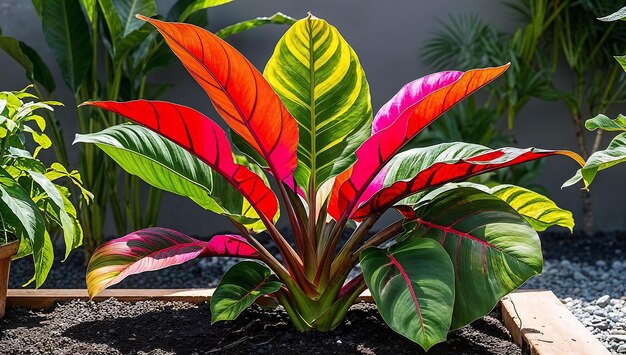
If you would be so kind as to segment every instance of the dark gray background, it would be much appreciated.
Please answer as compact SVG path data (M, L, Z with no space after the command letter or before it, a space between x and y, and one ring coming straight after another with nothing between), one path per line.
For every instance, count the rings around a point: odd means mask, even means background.
M317 16L325 19L338 28L357 53L367 74L375 111L405 83L433 71L420 60L420 49L433 31L452 15L474 13L498 26L503 31L513 31L517 25L509 21L508 9L498 0L451 0L425 1L405 0L383 1L361 0L238 0L232 3L213 9L209 12L210 22L209 29L214 31L227 25L258 16L271 14L280 11L297 18L302 18L310 11ZM67 105L57 110L69 143L77 130L73 98L64 85L54 60L43 39L40 22L29 0L0 0L0 21L2 32L26 42L37 50L52 69L58 84L56 98ZM574 130L564 104L533 101L522 112L515 125L520 147L560 148L576 150ZM592 188L597 230L623 229L626 225L625 210L626 187L623 183L626 176L626 166L621 166L601 173L596 179ZM160 225L181 230L188 233L206 235L231 228L224 218L206 212L182 197L166 195L160 217ZM537 182L549 189L551 197L561 206L573 211L577 221L581 222L580 193L576 187L561 190L560 185L576 171L575 163L563 157L550 158ZM219 120L205 94L181 66L177 64L168 69L155 74L151 80L169 82L177 85L165 95L164 99L191 106ZM228 39L262 71L276 43L287 27L265 26ZM27 83L22 70L10 57L2 53L0 57L0 90L14 90L23 88ZM173 1L158 1L159 13L165 13ZM75 160L77 149L71 149ZM568 78L563 76L562 81L567 82Z

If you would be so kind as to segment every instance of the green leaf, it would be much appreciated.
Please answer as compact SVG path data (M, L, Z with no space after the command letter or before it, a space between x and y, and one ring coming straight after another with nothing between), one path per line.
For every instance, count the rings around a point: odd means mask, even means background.
M80 0L88 16L89 22L93 23L94 19L97 9L97 1L99 0Z
M211 323L227 320L233 320L237 318L239 314L254 302L258 297L273 293L279 290L282 284L269 268L262 264L252 261L242 261L231 267L223 276L211 299Z
M36 51L24 43L8 36L0 36L0 48L20 64L25 70L26 77L32 82L36 81L42 84L45 89L49 92L55 91L55 83L48 67L44 62Z
M35 272L34 276L37 287L41 286L45 280L53 263L53 249L45 228L45 223L39 209L31 199L29 195L11 176L6 170L0 168L0 211L4 219L9 221L16 231L16 234L21 236L21 244L25 244L18 252L18 257L24 256L23 250L32 251L35 267Z
M598 20L607 22L611 22L620 20L624 20L626 17L626 7L622 7L622 8L615 12L609 15L604 17L598 18Z
M483 316L491 311L502 297L519 287L531 277L540 273L542 269L542 257L540 241L536 232L529 223L504 201L485 192L472 188L459 188L442 193L425 206L420 208L416 212L417 217L414 232L410 238L431 238L443 245L454 265L456 294L452 322L452 329L459 328Z
M299 127L298 166L294 175L298 184L309 194L309 184L317 190L324 182L348 168L356 159L354 153L358 147L370 134L372 115L369 87L363 70L356 54L335 28L323 20L310 16L291 26L278 43L264 71L264 75L278 94L289 111L296 119Z
M599 171L606 169L618 164L626 161L626 131L616 136L610 143L606 150L598 151L592 154L585 163L584 167L578 170L575 175L563 184L563 187L567 187L575 184L581 180L583 180L586 188L590 185Z
M73 220L68 213L66 209L66 205L63 197L54 184L44 175L40 173L32 171L28 171L28 173L36 184L46 193L48 202L52 203L52 207L58 216L63 232L66 249L64 261L68 257L71 251L79 245L74 245L75 239L75 231L74 229L75 225Z
M42 5L42 21L45 40L52 51L61 69L64 80L71 90L76 93L87 74L90 68L92 59L90 32L79 1L73 0L45 0Z
M224 38L268 24L284 24L293 25L296 21L295 19L284 14L280 12L278 12L269 17L257 17L257 18L241 22L228 26L222 29L215 33L218 37Z
M172 7L169 11L166 17L167 21L185 22L193 14L199 11L218 6L224 4L232 2L234 0L178 0Z
M626 70L626 55L622 56L613 56L620 65L625 72Z
M156 4L154 0L113 0L113 2L120 18L122 25L121 37L123 38L127 36L144 25L145 22L136 18L135 15L140 14L150 17L156 14Z
M369 248L361 253L360 259L365 281L371 292L379 312L390 328L422 346L426 351L433 345L444 341L450 328L455 297L454 272L451 260L440 244L430 239L419 239L415 238L398 243L387 249Z
M587 130L593 131L597 129L601 129L607 131L626 131L626 117L620 114L616 119L611 119L601 113L593 118L589 119L585 122L585 126Z
M111 127L97 133L81 135L77 135L75 143L94 143L128 172L139 177L147 183L157 188L189 198L205 209L234 218L244 224L247 228L257 231L264 230L263 224L259 222L258 216L245 199L223 178L200 160L176 144L141 126L124 124Z

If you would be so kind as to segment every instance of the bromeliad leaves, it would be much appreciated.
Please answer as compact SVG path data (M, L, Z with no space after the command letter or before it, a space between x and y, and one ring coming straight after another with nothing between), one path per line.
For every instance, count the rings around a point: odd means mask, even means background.
M187 107L166 102L138 100L127 102L89 102L85 104L102 108L126 117L173 141L200 159L230 182L252 205L262 218L272 219L278 211L278 202L274 194L259 176L246 167L234 162L229 142L224 131L213 121L199 112ZM165 160L165 156L158 159ZM161 154L167 153L162 150Z
M316 191L325 181L343 171L354 162L353 154L358 146L368 137L372 118L369 87L363 70L356 54L335 28L323 20L310 16L297 22L286 32L277 45L264 71L264 75L297 121L299 130L298 157L299 162L295 175L296 182L309 194L309 185Z
M105 289L120 282L128 276L149 271L153 271L180 264L199 257L224 256L254 258L258 256L257 251L241 237L236 235L217 235L207 242L195 239L173 230L155 227L143 229L106 243L96 250L89 262L86 279L89 296L93 297Z
M189 24L165 22L137 15L139 18L153 24L163 36L170 47L190 73L207 93L219 113L234 132L241 137L264 159L273 175L280 180L290 177L296 168L297 162L298 126L296 122L287 110L269 84L247 59L231 46L213 34L201 28Z

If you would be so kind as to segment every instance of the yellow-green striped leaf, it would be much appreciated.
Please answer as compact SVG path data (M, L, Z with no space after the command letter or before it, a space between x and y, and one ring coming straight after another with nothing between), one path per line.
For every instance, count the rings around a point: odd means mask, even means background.
M335 28L323 20L310 15L294 24L280 40L265 69L264 75L298 123L300 135L298 149L299 164L295 173L296 182L308 192L309 185L316 189L327 180L343 171L355 161L354 151L369 135L371 127L372 113L369 88L364 72L354 51Z

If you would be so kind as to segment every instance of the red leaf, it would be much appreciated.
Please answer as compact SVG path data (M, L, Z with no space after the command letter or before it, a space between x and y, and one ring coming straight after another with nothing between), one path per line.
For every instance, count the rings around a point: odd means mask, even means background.
M431 123L453 106L500 75L508 68L508 64L500 67L469 70L450 83L446 80L436 81L434 84L424 80L424 84L429 83L430 94L414 95L417 101L407 107L396 120L389 119L390 125L382 125L382 129L378 131L362 144L356 152L357 160L354 166L338 176L334 186L328 210L332 217L337 219L350 212L369 197L363 193L387 162L409 141Z
M561 151L530 149L503 148L484 153L467 159L463 159L453 162L442 162L436 163L419 172L411 179L398 181L374 194L352 214L351 218L358 221L373 213L384 211L403 198L420 191L450 182L462 180L487 172L557 154L569 156L581 163L579 156L569 151Z
M144 17L140 15L137 17L154 25L163 36L170 47L190 73L208 94L217 110L229 126L265 159L272 173L280 181L293 173L297 164L298 129L296 120L292 117L266 80L243 55L223 40L211 33L199 27L182 23L170 23Z
M224 177L244 196L259 213L271 220L278 210L278 202L276 196L260 177L246 167L235 163L232 154L230 144L224 131L212 120L199 112L188 107L167 102L140 100L135 101L123 102L102 101L88 102L84 104L99 107L123 116L156 132L184 148L199 158Z

